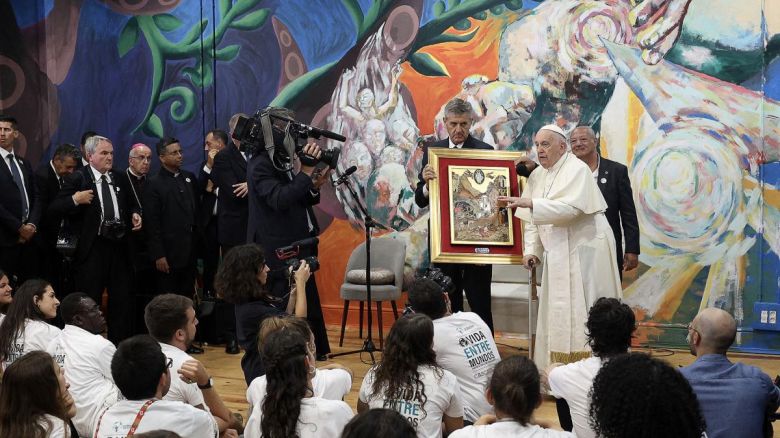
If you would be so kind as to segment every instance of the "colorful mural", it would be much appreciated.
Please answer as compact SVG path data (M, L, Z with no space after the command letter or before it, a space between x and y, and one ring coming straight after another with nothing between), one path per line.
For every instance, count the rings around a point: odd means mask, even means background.
M273 105L292 108L299 120L346 135L348 141L323 143L324 147L341 147L340 171L354 165L355 197L343 187L327 189L317 213L323 231L321 249L324 266L318 275L326 316L335 323L341 312L338 290L349 253L362 241L361 203L382 226L376 236L406 240L408 277L427 262L427 211L414 205L413 192L425 144L446 135L442 125L443 105L455 95L473 104L477 119L471 133L499 149L526 150L532 157L531 136L542 124L555 123L568 131L578 124L590 124L600 133L601 154L629 166L641 228L640 268L624 278L625 295L641 319L638 342L654 345L682 345L685 335L683 328L701 307L720 306L732 312L741 326L738 348L750 351L780 352L780 341L773 331L754 331L763 303L780 303L780 61L780 1L678 0L191 0L0 0L0 110L20 118L24 154L33 161L48 157L55 144L76 143L84 130L93 129L113 139L122 166L129 146L138 141L152 143L163 134L177 136L185 147L185 166L194 170L203 158L203 134L213 127L225 128L230 115Z

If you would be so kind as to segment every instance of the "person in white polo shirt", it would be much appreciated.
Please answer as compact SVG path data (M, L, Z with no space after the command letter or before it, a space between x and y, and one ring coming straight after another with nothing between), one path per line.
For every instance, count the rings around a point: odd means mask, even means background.
M184 296L173 294L162 294L154 298L145 308L144 319L150 335L159 342L162 351L172 362L172 379L169 392L165 395L165 400L180 401L204 410L210 411L222 432L228 429L241 430L243 421L235 417L225 405L213 385L212 379L202 364L185 352L195 339L198 321L195 314L192 300Z
M433 319L434 329L434 338L433 349L436 354L436 363L444 369L450 371L457 377L462 393L464 409L464 423L470 424L475 422L480 416L494 412L484 394L493 370L501 358L489 327L476 313L468 312L451 313L447 293L435 282L429 279L422 278L415 281L409 288L407 307L416 313L422 313Z
M76 415L71 419L80 437L91 437L97 417L103 411L121 399L119 390L114 383L111 373L111 363L116 347L101 335L107 331L106 322L98 306L93 299L83 293L72 293L64 298L59 309L66 327L47 347L47 351L63 369L67 380L70 385L70 392L75 402Z
M52 287L47 281L37 279L27 281L20 286L6 316L0 324L0 364L4 370L18 358L29 352L39 350L44 351L51 340L59 334L60 329L46 322L56 316L59 303Z
M216 423L211 415L205 411L179 401L171 401L162 399L170 387L171 379L170 360L164 355L158 343L148 335L136 335L120 343L113 357L111 367L113 379L126 400L119 401L99 415L93 437L98 438L123 438L133 434L158 430L168 430L188 438L217 438L219 433Z

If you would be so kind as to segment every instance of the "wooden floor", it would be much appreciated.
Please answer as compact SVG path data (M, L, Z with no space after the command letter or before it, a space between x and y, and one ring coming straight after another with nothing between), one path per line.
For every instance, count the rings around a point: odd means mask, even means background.
M240 365L240 360L243 354L235 355L226 355L223 346L204 346L206 353L195 357L202 361L213 377L215 386L222 398L230 409L241 413L248 420L248 405L245 397L246 385ZM345 401L356 411L357 396L362 380L370 366L370 357L365 353L341 356L333 359L329 362L337 362L352 369L354 374L353 386ZM773 378L780 374L780 357L769 356L730 354L731 360L745 363L759 367ZM364 344L358 337L357 330L347 330L343 348L338 347L339 328L334 326L328 329L329 337L333 353L356 350ZM667 361L674 366L684 366L693 362L695 358L687 351L678 350L635 349L634 351L643 351L648 352ZM527 340L499 334L496 339L502 357L518 354L527 355ZM559 429L555 405L553 399L546 399L535 415L537 419L548 423ZM780 438L780 425L776 425L774 436ZM320 362L319 366L328 362ZM377 346L379 341L375 339ZM379 357L380 353L374 353Z

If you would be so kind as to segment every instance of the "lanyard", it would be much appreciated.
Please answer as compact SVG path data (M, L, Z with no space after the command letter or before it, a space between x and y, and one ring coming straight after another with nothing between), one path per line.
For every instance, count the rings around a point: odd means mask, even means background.
M148 408L157 400L155 399L150 399L143 405L137 414L132 425L128 432L127 437L133 436L139 424ZM108 407L101 415L98 421L96 429L94 438L98 438L98 434L100 429L100 425L103 417L108 410Z

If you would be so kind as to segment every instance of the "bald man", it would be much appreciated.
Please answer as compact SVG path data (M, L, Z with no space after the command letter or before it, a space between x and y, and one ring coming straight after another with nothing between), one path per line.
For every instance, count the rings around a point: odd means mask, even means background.
M524 251L523 264L527 269L544 264L537 322L537 332L534 360L539 369L545 369L551 362L572 363L591 355L584 328L590 306L600 297L622 298L618 267L615 263L615 241L608 223L604 215L607 205L587 165L568 152L565 134L557 125L546 125L538 131L534 139L540 165L531 174L521 197L499 197L499 201L506 201L524 223Z
M707 437L712 438L723 438L758 437L765 436L763 430L767 415L776 411L780 403L780 392L769 377L758 368L740 363L732 363L726 355L736 336L736 322L728 312L715 308L708 308L701 311L689 325L687 338L691 353L698 358L694 363L680 370L690 383L696 395L707 426Z

